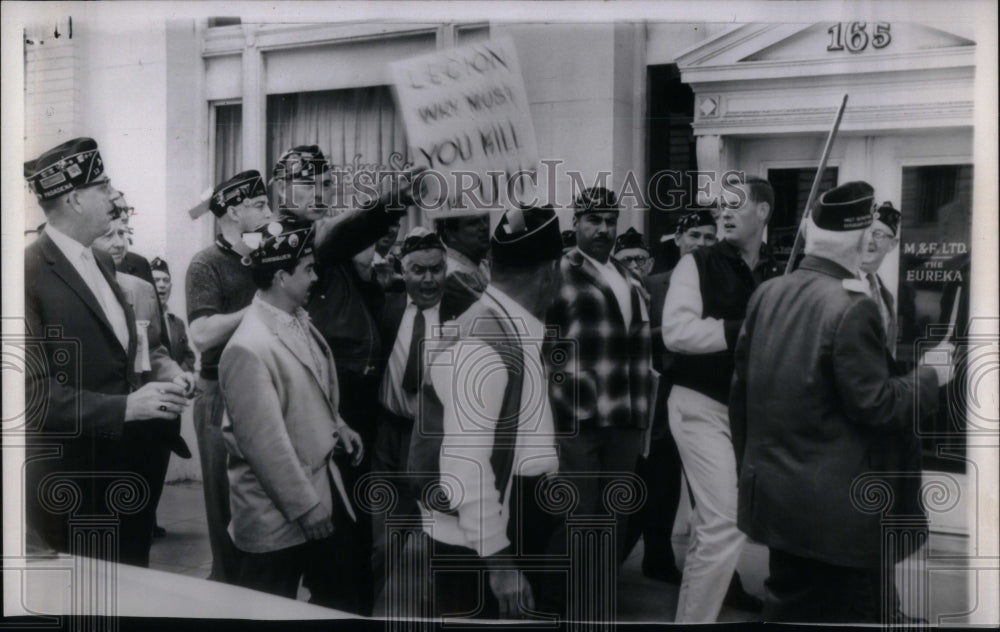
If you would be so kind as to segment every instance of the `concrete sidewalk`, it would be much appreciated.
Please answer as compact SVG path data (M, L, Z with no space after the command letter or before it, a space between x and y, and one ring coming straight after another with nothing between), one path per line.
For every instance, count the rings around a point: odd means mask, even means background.
M167 530L166 538L154 540L150 558L150 568L198 578L208 578L211 566L211 553L208 541L201 483L175 483L166 485L157 511L159 524ZM961 615L969 610L967 594L967 570L963 569L968 538L933 534L926 567L929 584L926 592L931 623L954 624L964 621ZM623 565L619 587L619 620L623 622L655 621L672 622L675 613L679 586L645 578L641 573L642 545L641 541ZM766 547L749 542L743 552L738 568L745 590L763 599L768 556ZM756 614L723 607L719 622L757 621ZM686 547L684 535L675 533L674 546L678 561L682 563ZM916 575L917 570L898 570L899 581L905 571Z

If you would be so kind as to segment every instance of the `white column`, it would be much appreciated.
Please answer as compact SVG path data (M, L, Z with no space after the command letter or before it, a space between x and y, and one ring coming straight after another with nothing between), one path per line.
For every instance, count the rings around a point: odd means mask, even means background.
M256 169L264 173L270 168L266 164L266 102L263 54L256 45L257 24L244 24L245 46L242 55L242 108L243 120L242 157L244 169Z

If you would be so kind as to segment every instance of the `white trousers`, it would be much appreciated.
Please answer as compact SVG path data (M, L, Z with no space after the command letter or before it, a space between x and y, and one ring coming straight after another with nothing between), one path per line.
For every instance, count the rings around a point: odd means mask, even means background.
M675 623L708 623L716 621L747 537L737 529L737 472L726 406L693 390L674 385L668 400L669 422L695 502L691 518L691 532L683 572Z

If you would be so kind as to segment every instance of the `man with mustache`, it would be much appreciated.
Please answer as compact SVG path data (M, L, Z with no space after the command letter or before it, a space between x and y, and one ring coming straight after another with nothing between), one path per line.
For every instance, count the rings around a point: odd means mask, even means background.
M585 190L575 199L573 224L576 229L577 248L564 255L560 263L561 285L548 313L547 324L555 327L558 340L545 359L566 356L565 369L552 365L551 371L565 373L565 379L550 381L549 387L558 434L560 474L578 488L579 500L576 510L577 515L607 514L604 491L624 474L631 477L640 453L643 434L648 425L651 390L651 354L648 307L641 281L611 255L617 231L619 208L615 193L601 186ZM623 562L627 516L615 511L616 533L614 559Z
M778 274L778 265L761 239L775 203L772 185L760 178L748 177L736 186L740 196L721 211L722 241L713 246L695 250L681 258L672 275L663 308L662 335L667 350L675 353L673 369L674 382L668 400L668 420L694 500L691 536L683 570L675 623L707 623L716 621L746 539L736 526L736 469L728 416L729 385L733 370L733 348L751 295L760 283Z
M228 466L232 518L228 529L237 548L243 551L237 584L294 599L301 579L310 592L310 602L359 614L362 600L360 585L351 582L356 565L351 561L358 556L356 516L333 452L341 450L349 454L356 465L364 455L360 436L347 425L338 413L339 391L333 356L318 330L311 325L304 307L317 277L314 268L312 223L286 220L264 224L256 233L259 242L248 258L253 281L259 289L222 354L218 370L228 418L223 424L223 436L229 456Z

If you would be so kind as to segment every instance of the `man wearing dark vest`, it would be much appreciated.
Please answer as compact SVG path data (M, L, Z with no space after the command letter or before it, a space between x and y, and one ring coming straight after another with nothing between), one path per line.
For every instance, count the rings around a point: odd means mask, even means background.
M196 254L189 265L186 281L186 293L190 339L201 354L199 387L203 393L195 402L194 423L201 463L209 540L213 557L209 579L231 583L235 580L240 566L239 553L227 532L230 515L229 486L226 470L226 452L221 433L224 404L218 381L218 365L223 349L244 316L256 291L250 268L242 262L252 249L242 240L242 233L251 231L271 217L264 183L258 171L251 170L239 173L216 187L203 212L210 210L216 218L220 229L214 244Z
M545 553L556 519L538 505L546 480L558 470L552 411L543 388L547 378L541 356L544 331L542 320L559 275L556 263L562 250L557 217L550 207L508 212L498 225L491 240L494 260L491 282L478 301L445 328L449 340L438 341L428 350L420 425L413 432L408 468L422 482L438 485L443 495L421 494L421 508L426 510L423 538L413 545L426 549L434 560L462 559L461 571L422 577L422 598L432 614L518 619L534 609L539 577L526 573L517 559Z
M732 436L739 473L738 527L752 539L769 547L769 572L763 616L766 621L858 624L914 622L894 613L892 562L912 551L891 528L889 517L903 518L909 529L927 528L919 501L920 471L909 472L901 465L920 414L934 413L938 405L938 389L954 376L953 347L948 341L926 352L917 369L901 375L888 352L883 323L867 282L857 274L871 233L873 188L864 182L854 180L822 194L805 227L805 255L795 272L767 282L751 297L735 351L735 371L729 404Z
M697 250L681 258L672 275L663 310L662 333L666 348L674 353L674 384L668 399L668 419L694 499L691 537L683 571L675 623L707 623L716 621L746 538L736 526L736 469L729 426L727 404L733 364L732 353L749 298L759 284L778 274L778 265L761 239L775 201L772 188L766 180L748 176L744 183L736 185L740 192L739 198L724 208L720 217L724 240L714 246Z

